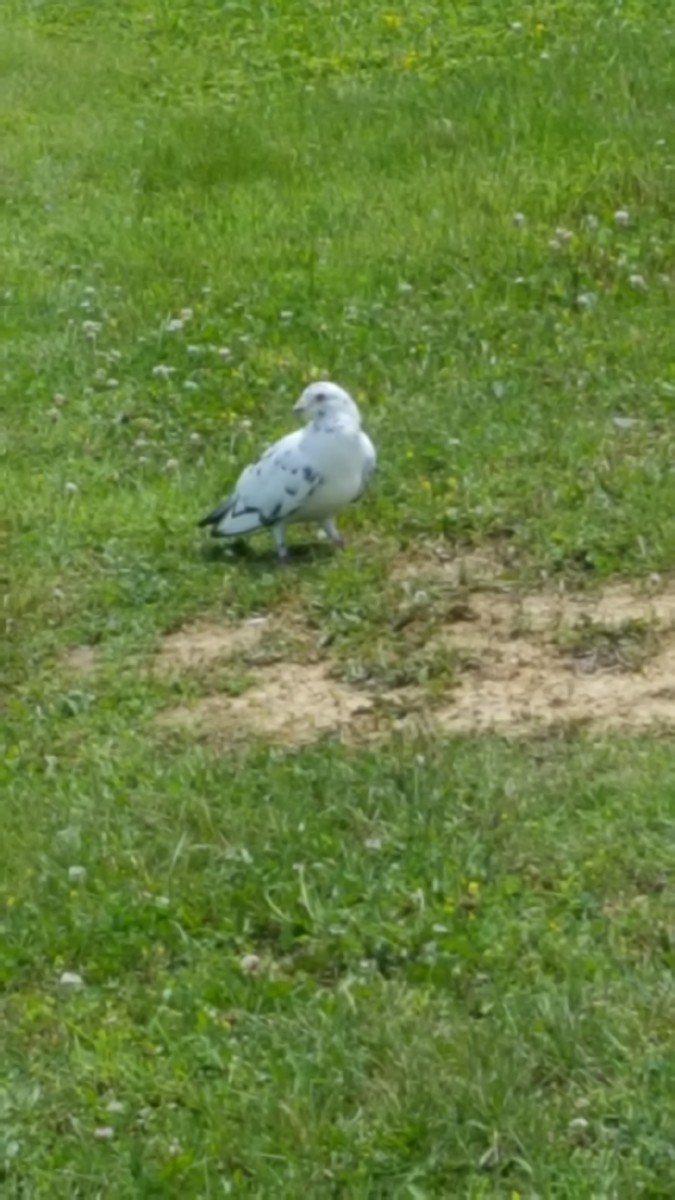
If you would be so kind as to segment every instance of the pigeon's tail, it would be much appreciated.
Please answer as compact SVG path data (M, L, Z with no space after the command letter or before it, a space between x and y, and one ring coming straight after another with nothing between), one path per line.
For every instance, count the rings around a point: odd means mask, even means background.
M211 525L216 526L220 522L222 518L226 516L233 506L233 498L229 497L224 500L215 508L198 522L198 527L205 527Z
M260 527L262 523L259 509L246 506L242 508L237 502L237 496L230 496L224 500L214 509L197 523L199 527L212 526L212 537L234 537L249 533Z

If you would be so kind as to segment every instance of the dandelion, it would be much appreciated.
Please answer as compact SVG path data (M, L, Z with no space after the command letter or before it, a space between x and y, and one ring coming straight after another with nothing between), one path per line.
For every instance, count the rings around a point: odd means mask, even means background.
M623 227L628 226L630 218L628 210L623 209L617 209L614 214L614 221L616 225Z

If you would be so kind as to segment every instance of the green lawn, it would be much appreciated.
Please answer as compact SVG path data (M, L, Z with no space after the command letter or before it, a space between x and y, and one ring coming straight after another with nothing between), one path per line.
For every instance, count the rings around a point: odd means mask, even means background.
M215 695L246 696L259 668L243 648L225 664L166 674L154 668L166 634L197 621L225 629L254 616L272 621L288 677L288 705L315 660L367 697L413 687L417 709L450 704L467 662L430 645L466 601L467 587L414 582L437 553L493 556L500 586L597 592L617 582L666 587L675 554L673 302L675 298L675 24L667 5L601 0L506 6L484 0L421 4L98 0L4 0L0 44L2 638L0 716L2 838L0 1191L9 1198L221 1196L665 1200L673 1195L675 1104L673 857L675 850L675 750L667 731L553 727L526 738L406 732L381 722L375 741L358 726L286 743L238 730L166 732L165 713ZM212 546L195 527L254 452L292 426L291 407L304 384L331 377L354 392L381 460L373 490L342 522L351 544L344 556L295 531L296 561L279 571L264 534L244 553Z

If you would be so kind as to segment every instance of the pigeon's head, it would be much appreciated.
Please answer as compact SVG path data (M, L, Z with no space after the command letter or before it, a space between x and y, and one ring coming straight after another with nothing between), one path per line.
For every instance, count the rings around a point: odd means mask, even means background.
M350 395L342 388L334 383L326 381L321 381L310 384L303 392L293 410L295 414L301 416L307 422L318 419L336 417L349 417L357 423L361 422L359 411Z

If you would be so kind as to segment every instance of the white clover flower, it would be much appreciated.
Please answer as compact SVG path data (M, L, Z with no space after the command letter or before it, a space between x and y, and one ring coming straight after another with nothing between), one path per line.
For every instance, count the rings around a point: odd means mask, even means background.
M77 484L71 481L65 483L64 489L67 495L73 495L77 493L79 489Z
M100 322L89 320L82 321L82 330L85 336L93 338L101 331L102 325Z
M555 235L558 240L563 244L569 242L573 236L572 232L567 229L563 227L557 227L555 231Z
M173 318L166 322L165 328L167 332L178 332L182 330L184 322L181 318Z
M647 289L647 284L642 274L636 273L629 274L629 283L635 290L646 291Z
M522 227L526 223L526 219L525 215L521 212L515 212L512 217L512 221L515 227Z
M179 464L177 458L169 458L166 462L164 466L164 470L168 472L174 471L178 468Z
M189 307L185 307L180 310L179 315L182 321L186 322L192 319L193 315L193 309Z
M79 882L85 879L87 874L86 867L78 865L73 865L68 868L68 879L72 882Z
M592 232L596 230L599 226L599 221L596 215L592 214L587 214L583 219L583 225L585 229Z
M164 364L158 364L152 368L152 374L154 377L168 379L171 375L175 373L175 368Z
M76 988L81 987L84 981L78 973L69 971L64 971L59 978L59 983L64 986Z
M183 382L183 389L193 391L199 390L199 385L196 381L188 379Z
M630 219L629 212L624 209L617 209L614 214L614 221L617 226L628 226Z
M245 954L240 961L240 968L244 974L253 975L259 971L261 964L261 958L256 954Z
M595 307L597 303L597 296L592 292L582 292L577 297L577 303L580 308L589 310Z
M223 347L218 348L217 352L219 356L223 359L227 359L231 357L231 351L229 347Z
M196 355L201 353L202 347L198 345L194 344L188 344L186 348L188 354L192 355Z

